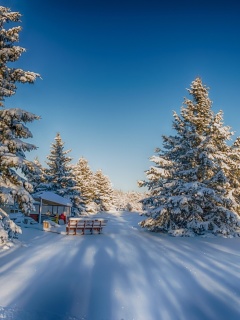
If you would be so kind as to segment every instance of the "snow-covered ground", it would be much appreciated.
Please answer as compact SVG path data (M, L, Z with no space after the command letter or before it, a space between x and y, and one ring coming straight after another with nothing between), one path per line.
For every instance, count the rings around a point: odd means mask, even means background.
M143 219L137 214L125 212L100 215L109 219L108 224L101 235L69 236L32 229L23 229L23 233L19 238L23 243L8 250L0 250L0 319L29 320L174 320L182 319L191 320L199 319L230 320L240 320L240 238L229 239L219 238L175 238L165 235L150 233L138 227L138 222Z

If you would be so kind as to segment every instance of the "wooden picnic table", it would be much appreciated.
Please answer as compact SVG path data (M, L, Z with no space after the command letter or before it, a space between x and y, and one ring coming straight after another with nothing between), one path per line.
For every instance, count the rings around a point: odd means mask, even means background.
M107 223L108 220L104 219L90 219L76 218L72 217L70 218L69 218L66 228L67 235L71 234L76 235L78 230L80 230L82 235L84 235L86 230L88 230L92 235L94 231L98 232L100 234L102 231L103 227L105 227ZM73 231L73 233L69 233L72 231Z

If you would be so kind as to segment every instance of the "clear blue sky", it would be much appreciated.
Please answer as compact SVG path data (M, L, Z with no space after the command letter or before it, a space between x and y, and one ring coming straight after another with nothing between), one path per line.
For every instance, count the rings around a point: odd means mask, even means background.
M38 150L29 154L28 158L32 159L37 155L43 164L58 131L60 133L67 149L72 149L71 154L75 163L81 155L88 159L92 170L102 169L110 178L115 188L126 190L137 190L137 180L145 178L144 172L150 165L148 158L153 155L156 147L160 147L162 142L161 134L171 134L172 110L179 111L190 84L198 75L209 88L215 112L222 108L226 125L230 125L240 136L240 108L239 104L240 82L240 4L235 1L193 1L150 1L121 1L63 0L59 1L27 0L1 0L1 4L21 13L23 30L20 39L20 44L28 50L18 61L17 66L24 69L40 73L43 78L32 85L19 85L16 96L6 99L6 107L19 107L39 115L43 118L30 126L34 137L31 142L38 146Z

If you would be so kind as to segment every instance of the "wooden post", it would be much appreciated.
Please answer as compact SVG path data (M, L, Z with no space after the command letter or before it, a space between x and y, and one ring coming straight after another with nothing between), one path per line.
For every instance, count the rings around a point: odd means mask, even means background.
M41 219L42 207L42 199L40 196L40 200L39 213L39 221L37 222L41 223Z

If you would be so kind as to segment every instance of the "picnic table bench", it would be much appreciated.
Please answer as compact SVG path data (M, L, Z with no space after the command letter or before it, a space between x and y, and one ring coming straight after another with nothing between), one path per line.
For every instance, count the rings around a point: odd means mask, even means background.
M106 226L108 220L102 219L91 219L75 218L71 217L73 218L69 218L68 222L66 226L66 231L67 235L71 234L75 235L77 234L77 230L79 230L83 233L80 234L84 235L86 230L89 230L90 233L93 234L93 231L97 231L100 234L104 226ZM70 231L73 231L73 233L70 233Z

